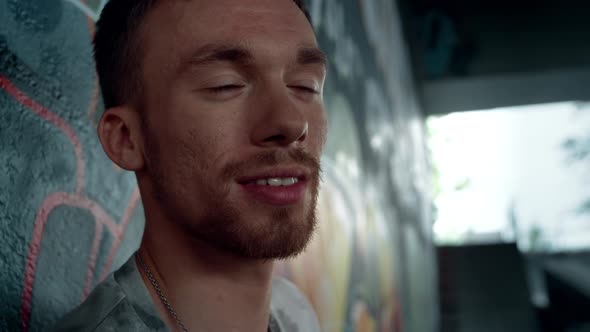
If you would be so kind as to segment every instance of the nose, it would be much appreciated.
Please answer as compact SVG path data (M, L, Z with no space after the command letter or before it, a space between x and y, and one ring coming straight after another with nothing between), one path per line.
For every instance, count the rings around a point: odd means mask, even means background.
M303 108L297 106L295 101L289 95L287 88L269 90L259 96L260 101L256 104L260 105L256 123L252 132L252 140L254 144L263 147L289 147L304 142L308 134L308 122Z

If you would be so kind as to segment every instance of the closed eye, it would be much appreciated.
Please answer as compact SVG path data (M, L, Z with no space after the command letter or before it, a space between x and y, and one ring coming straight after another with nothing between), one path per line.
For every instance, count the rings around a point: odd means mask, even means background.
M212 93L216 93L233 92L244 87L243 85L233 84L228 84L230 85L225 85L214 87L204 89Z
M307 86L297 85L291 85L290 88L298 90L302 92L315 94L319 94L319 91L313 88Z

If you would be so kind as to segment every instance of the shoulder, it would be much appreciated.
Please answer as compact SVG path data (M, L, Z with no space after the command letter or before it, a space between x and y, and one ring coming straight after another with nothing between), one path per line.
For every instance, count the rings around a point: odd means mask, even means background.
M84 302L72 311L62 318L54 328L53 331L57 332L90 331L95 332L120 331L122 327L126 331L142 331L146 329L144 325L142 329L142 321L138 318L127 300L125 295L112 275L111 275L96 287Z
M320 328L317 316L313 308L306 297L295 285L285 278L275 277L273 281L272 291L271 310L280 324L283 332L300 331L319 332Z

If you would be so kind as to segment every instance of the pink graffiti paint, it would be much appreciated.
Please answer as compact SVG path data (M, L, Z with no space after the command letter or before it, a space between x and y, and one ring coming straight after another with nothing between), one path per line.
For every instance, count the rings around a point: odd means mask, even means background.
M72 144L75 152L77 166L76 169L76 193L82 193L84 183L84 162L83 153L80 141L68 123L60 117L42 106L27 96L21 91L5 77L0 74L0 89L4 90L19 102L40 117L53 125L62 131Z
M91 212L95 219L95 223L105 226L116 237L120 229L102 207L96 203L78 194L74 194L61 192L57 192L48 196L42 204L37 213L34 226L32 238L29 247L29 251L26 262L21 311L21 326L23 331L27 331L30 317L34 282L35 278L37 263L39 256L46 222L50 213L57 207L63 205L85 209ZM92 253L90 258L89 269L95 269L92 264L96 262L96 257L92 257L92 254L96 255L96 253Z
M99 281L103 281L110 272L115 254L116 254L120 245L124 235L127 227L131 220L133 213L139 204L141 200L140 192L137 187L133 192L130 199L127 207L118 225L121 229L115 238L112 245L106 262L102 269L102 274Z
M103 224L95 221L95 229L94 238L89 258L87 271L85 283L82 294L82 301L87 297L92 287L92 283L97 259L100 249L100 243L103 236Z
M94 114L96 111L97 106L99 91L99 85L98 80L96 77L94 80L91 100L87 111L88 117L92 122Z
M130 221L134 210L141 199L137 187L133 192L126 210L118 225L101 206L83 195L84 167L84 162L81 144L71 127L61 118L36 102L21 91L5 77L0 74L0 87L24 106L38 116L61 130L73 145L77 163L76 176L76 193L57 192L46 197L37 212L26 262L21 311L21 325L22 331L28 331L28 325L30 320L33 294L33 289L37 265L42 243L45 225L51 212L59 206L68 206L85 209L93 215L95 224L95 233L87 268L86 279L83 291L84 299L91 289L104 228L106 228L114 238L107 261L102 269L103 275L109 271L114 257L119 247L125 230Z

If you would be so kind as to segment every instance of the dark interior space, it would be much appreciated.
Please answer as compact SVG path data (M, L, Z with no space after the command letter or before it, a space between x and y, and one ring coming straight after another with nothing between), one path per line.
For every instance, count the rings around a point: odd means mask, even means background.
M426 113L435 114L507 106L581 99L588 99L590 91L579 88L590 84L590 2L578 0L557 2L553 1L484 1L450 0L439 1L429 0L401 0L400 4L407 40L411 48L414 66L421 87ZM574 87L569 82L578 82Z
M515 244L491 244L487 245L443 246L438 247L441 332L470 331L516 331L569 332L590 330L590 318L588 311L590 304L590 284L584 271L590 270L589 253L529 255L522 255ZM543 303L534 303L534 293L543 293L547 300ZM533 281L535 271L539 272L541 283Z

